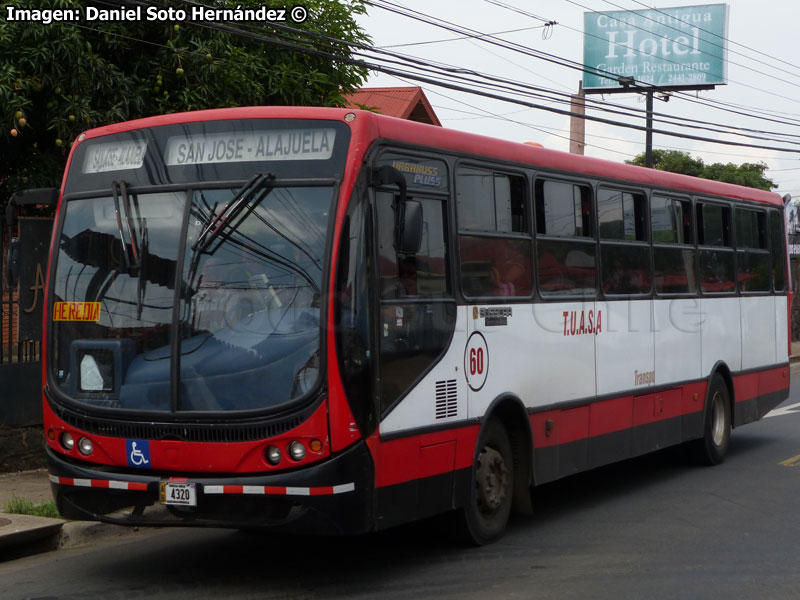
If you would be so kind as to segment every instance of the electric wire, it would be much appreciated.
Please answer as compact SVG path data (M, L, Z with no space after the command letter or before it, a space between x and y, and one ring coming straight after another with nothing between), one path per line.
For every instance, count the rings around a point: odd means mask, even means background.
M210 22L204 25L210 28L240 36L314 55L355 65L370 69L379 70L392 74L391 70L365 62L339 56L280 40L257 34L225 25ZM761 146L721 140L717 140L662 130L654 131L667 135L716 143L774 150L781 152L797 152L794 150L785 148ZM571 111L564 111L504 97L484 91L478 94L488 97L492 97L500 100L513 102L534 108L541 108L562 114L572 115ZM594 120L612 125L641 130L646 128L595 117L586 116L587 120ZM427 79L430 84L461 91L471 92L472 91L450 83L445 84ZM399 71L395 75L406 76L419 81L426 81L426 79L416 74L410 74ZM198 4L198 3L186 1L185 4ZM298 29L304 34L309 33ZM340 43L347 43L339 39Z

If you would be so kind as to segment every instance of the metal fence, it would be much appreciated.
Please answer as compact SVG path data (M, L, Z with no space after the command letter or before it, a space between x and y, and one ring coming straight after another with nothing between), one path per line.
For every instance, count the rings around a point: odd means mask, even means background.
M2 227L2 245L3 251L0 257L0 270L2 274L2 301L0 313L0 329L2 333L2 343L0 347L0 364L38 362L40 359L41 339L19 339L19 323L20 303L18 286L9 286L7 272L7 251L10 239L7 229Z

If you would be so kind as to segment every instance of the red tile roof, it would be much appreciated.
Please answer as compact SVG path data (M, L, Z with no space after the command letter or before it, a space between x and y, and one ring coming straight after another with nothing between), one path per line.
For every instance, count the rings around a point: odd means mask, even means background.
M362 88L351 94L344 97L348 100L348 108L367 108L384 115L391 116L441 126L441 123L432 108L423 91L420 87L383 87L379 88Z

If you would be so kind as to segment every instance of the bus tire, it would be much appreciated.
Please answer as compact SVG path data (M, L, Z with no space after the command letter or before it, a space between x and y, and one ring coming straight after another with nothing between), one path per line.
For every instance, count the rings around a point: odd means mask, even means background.
M514 469L512 448L506 429L498 419L490 419L486 424L479 438L475 459L471 472L471 479L464 505L457 515L458 534L463 541L471 545L484 545L500 537L505 530L512 507L514 495Z
M721 375L715 374L711 381L708 392L704 418L703 437L691 442L689 448L693 460L697 463L710 466L720 464L726 456L729 446L732 420L730 394L727 384Z

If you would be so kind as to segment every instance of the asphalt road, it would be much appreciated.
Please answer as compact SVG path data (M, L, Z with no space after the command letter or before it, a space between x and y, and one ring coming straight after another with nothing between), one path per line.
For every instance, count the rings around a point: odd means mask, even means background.
M728 459L719 467L705 468L682 465L671 452L660 453L597 470L537 489L535 517L516 518L503 539L485 548L463 549L443 538L435 523L428 522L377 535L355 538L300 538L265 536L225 530L151 530L81 548L59 551L0 564L0 599L247 598L378 598L382 600L422 598L558 598L648 598L726 598L800 598L800 415L800 370L793 374L793 396L781 406L798 406L734 431Z

